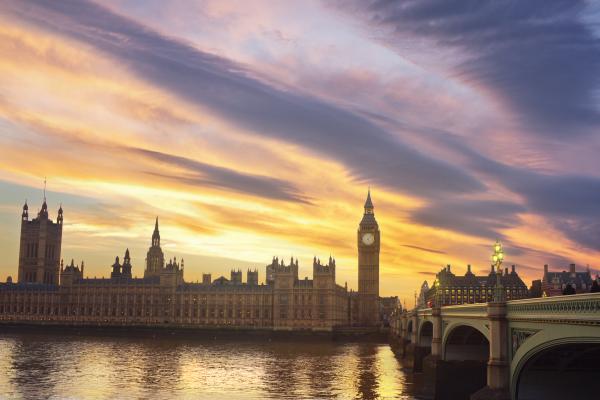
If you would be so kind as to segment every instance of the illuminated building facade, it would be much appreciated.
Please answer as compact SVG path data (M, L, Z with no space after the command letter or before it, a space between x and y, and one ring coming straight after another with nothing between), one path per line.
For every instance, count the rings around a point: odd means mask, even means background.
M161 247L158 219L156 220L142 278L132 277L133 264L127 249L121 262L118 256L110 267L110 278L85 278L83 261L78 266L73 261L65 266L61 260L59 265L63 215L61 207L56 224L48 219L46 201L36 221L29 221L24 207L20 257L18 283L13 283L11 279L0 285L0 320L15 323L59 324L103 326L169 326L176 327L330 331L338 327L359 325L366 320L370 326L378 324L378 280L379 231L376 225L361 223L359 233L359 279L359 293L348 291L347 286L336 285L336 262L331 256L325 264L315 257L313 261L313 278L300 279L298 275L299 263L292 258L288 265L275 257L265 269L267 282L259 284L258 270L248 270L246 282L242 282L242 270L232 270L230 280L222 276L211 281L211 274L203 274L202 282L190 283L184 281L184 260L171 259L166 261ZM374 235L373 243L365 244L360 234L368 232ZM366 319L364 311L373 311L374 315ZM31 253L30 242L38 251ZM53 249L47 250L40 257L40 249Z
M517 273L514 264L509 272L508 268L495 270L493 265L489 274L484 276L476 276L472 272L469 264L465 276L458 276L451 272L451 266L449 265L436 274L436 278L431 288L427 290L425 297L426 299L427 307L431 307L438 298L441 305L451 305L490 302L493 300L494 293L498 280L501 284L504 291L505 290L507 300L512 300L524 298L529 296L528 288Z

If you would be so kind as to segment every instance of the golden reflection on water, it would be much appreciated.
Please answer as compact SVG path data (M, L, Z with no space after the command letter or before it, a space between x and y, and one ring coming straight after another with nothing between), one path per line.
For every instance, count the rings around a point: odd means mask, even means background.
M287 399L310 398L369 399L391 398L414 399L412 378L403 372L398 361L386 344L364 343L340 343L323 340L306 342L222 339L138 338L63 335L56 333L45 335L37 333L12 333L0 335L0 397L15 398L66 398L89 399L138 398L183 399L209 398L214 399Z

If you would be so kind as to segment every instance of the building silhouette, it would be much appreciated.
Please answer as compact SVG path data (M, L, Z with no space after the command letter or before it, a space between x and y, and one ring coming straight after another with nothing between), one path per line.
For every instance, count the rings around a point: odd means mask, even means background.
M359 226L357 233L358 261L358 291L359 313L360 321L361 325L371 326L379 324L379 263L380 241L380 231L374 213L374 208L369 191L364 207L364 214Z
M89 278L84 276L84 263L76 264L73 259L66 267L60 259L63 217L62 206L59 210L56 224L49 219L45 200L36 219L29 221L27 203L23 208L18 282L14 284L10 278L0 285L0 321L51 324L135 326L168 326L214 328L329 331L342 326L379 326L379 259L380 235L369 191L363 217L358 230L358 260L359 289L357 294L336 283L336 260L330 256L326 263L315 257L312 264L313 278L300 279L298 259L291 258L288 264L276 256L265 268L265 284L259 284L259 271L248 269L244 283L241 270L231 270L230 280L222 276L211 281L211 273L204 273L201 283L186 282L184 278L184 260L173 258L166 261L160 242L159 222L157 217L147 254L142 278L133 277L134 266L127 248L122 259L117 256L110 268L110 278Z

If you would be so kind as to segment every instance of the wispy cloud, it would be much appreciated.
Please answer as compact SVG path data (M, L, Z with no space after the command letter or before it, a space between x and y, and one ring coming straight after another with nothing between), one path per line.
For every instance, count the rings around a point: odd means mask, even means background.
M597 98L598 41L594 15L581 18L589 5L578 1L491 2L436 1L284 2L243 4L220 1L153 2L141 7L129 1L9 1L0 2L0 236L17 239L19 205L46 176L54 191L51 200L66 203L65 257L85 258L90 272L101 275L126 240L136 260L143 260L154 215L159 215L168 256L184 254L191 280L208 270L224 272L227 260L246 260L259 266L274 256L299 256L307 274L313 254L335 254L339 264L339 280L356 285L356 229L367 184L371 184L383 237L381 260L383 293L409 294L442 265L479 265L486 274L490 243L502 238L508 255L527 279L536 277L543 264L594 263L600 254L599 199ZM16 244L0 244L7 259L16 260Z
M384 39L401 52L406 52L406 43L410 40L413 51L434 45L442 52L449 49L455 50L454 57L462 61L452 64L453 74L475 85L480 85L503 100L520 119L541 135L564 137L585 133L594 133L600 121L597 94L600 78L597 72L600 68L600 40L584 19L589 4L582 0L497 1L427 0L408 0L393 2L376 0L364 1L339 1L346 9L375 26L386 29Z
M231 190L242 193L249 194L259 197L298 202L309 204L309 200L300 194L298 190L292 183L271 177L242 173L231 169L208 164L187 158L150 150L135 148L128 148L127 151L146 157L158 162L181 168L182 172L176 175L158 172L146 172L149 174L181 182L187 185L198 186L208 186Z
M167 37L92 3L67 1L59 4L38 2L25 13L16 5L6 10L22 19L42 26L93 46L115 58L147 80L187 99L256 134L304 146L324 156L335 158L343 162L357 180L370 180L393 188L406 187L416 194L428 195L482 190L485 186L463 170L443 161L431 158L404 144L385 131L359 115L312 97L279 89L251 76L246 68L231 61L196 49L184 42Z

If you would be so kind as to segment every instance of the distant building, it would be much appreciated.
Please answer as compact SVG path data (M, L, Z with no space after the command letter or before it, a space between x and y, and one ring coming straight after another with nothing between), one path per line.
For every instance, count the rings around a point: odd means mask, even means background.
M380 312L379 318L384 326L389 326L390 317L395 310L401 310L401 307L399 299L396 295L392 297L380 297L379 300Z
M332 256L325 264L315 257L312 264L313 278L298 279L299 262L292 258L288 265L275 256L266 269L266 284L259 284L258 271L249 269L244 284L241 270L231 270L230 280L222 276L211 282L211 274L203 274L202 283L190 283L184 281L184 260L170 259L167 263L161 247L159 227L157 218L145 262L143 278L132 277L133 268L128 248L121 262L118 256L110 267L110 278L89 278L84 276L84 264L76 265L73 259L67 267L60 261L63 215L62 207L59 211L56 224L49 219L45 199L36 219L29 220L27 203L23 207L19 261L19 275L17 284L9 278L6 283L0 283L0 320L15 323L52 323L76 325L167 326L220 328L243 328L281 330L312 330L330 331L337 327L355 325L377 326L396 304L398 298L379 298L379 230L374 216L371 198L369 193L358 231L358 259L359 291L354 293L336 283L336 262Z
M427 293L428 293L430 289L427 281L424 281L421 287L417 301L416 307L419 308L426 308L428 307L427 302Z
M544 274L542 278L542 295L550 297L551 296L562 295L567 288L567 284L571 286L577 294L590 292L593 282L593 280L589 268L583 272L576 272L576 264L570 264L568 271L552 272L548 270L548 265L544 265Z
M531 286L529 290L530 297L534 298L538 298L543 296L542 285L542 281L543 280L539 279L537 280L533 280Z
M484 276L476 276L472 272L469 264L465 276L458 276L451 272L451 266L449 265L437 274L433 286L427 293L426 298L428 307L432 306L437 295L442 305L453 305L471 303L492 302L498 276L506 294L506 299L509 300L519 299L528 297L528 290L526 285L517 274L515 266L513 265L510 272L506 267L503 273L502 270L495 271L493 265L489 274Z

